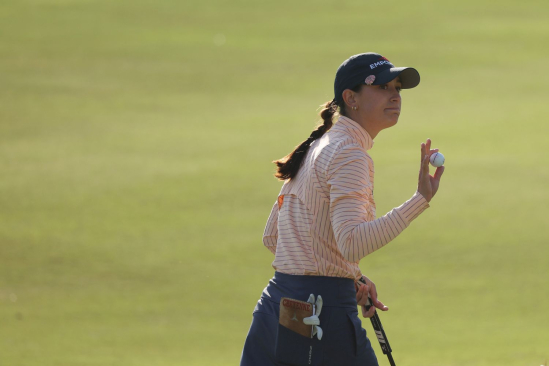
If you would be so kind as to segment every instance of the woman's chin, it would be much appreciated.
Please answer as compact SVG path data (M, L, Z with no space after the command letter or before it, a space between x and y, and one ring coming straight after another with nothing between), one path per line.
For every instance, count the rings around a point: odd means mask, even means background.
M396 125L398 121L399 116L397 115L387 119L386 123L389 127L392 126Z

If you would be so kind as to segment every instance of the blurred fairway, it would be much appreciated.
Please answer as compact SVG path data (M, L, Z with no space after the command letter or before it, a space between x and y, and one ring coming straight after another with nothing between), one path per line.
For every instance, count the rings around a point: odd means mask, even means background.
M308 136L318 120L317 107L333 97L333 78L340 63L352 54L376 50L398 66L415 66L423 77L419 88L403 92L403 113L396 127L381 132L371 153L376 165L376 197L378 217L407 200L416 191L420 143L429 137L448 159L439 192L428 209L397 240L361 261L363 272L376 282L381 298L392 310L381 315L398 365L539 365L549 358L548 131L549 1L404 1L390 2L340 1L185 1L3 0L0 11L0 365L78 366L83 365L163 366L180 365L237 365L255 303L272 273L272 254L261 245L262 230L281 184L274 179L272 160L282 157ZM381 366L389 364L372 337ZM372 336L369 320L363 325Z

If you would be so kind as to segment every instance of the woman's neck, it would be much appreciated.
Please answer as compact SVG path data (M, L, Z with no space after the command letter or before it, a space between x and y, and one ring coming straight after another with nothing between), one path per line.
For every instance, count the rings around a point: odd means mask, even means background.
M367 123L366 119L362 117L361 116L360 111L351 110L347 112L347 116L346 117L351 119L361 126L361 127L365 129L372 139L373 141L377 135L380 131L380 130L374 128L373 124L371 123Z

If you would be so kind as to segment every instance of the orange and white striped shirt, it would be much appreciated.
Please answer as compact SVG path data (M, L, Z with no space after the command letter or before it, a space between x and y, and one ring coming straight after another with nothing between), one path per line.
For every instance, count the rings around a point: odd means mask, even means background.
M384 216L376 219L375 204L373 195L374 183L374 162L366 151L373 147L374 142L366 130L356 122L341 115L338 120L328 132L312 143L296 177L285 181L268 219L263 237L263 243L275 256L272 266L275 270L286 274L345 277L357 280L362 276L358 263L362 258L389 243L430 205L418 191L410 199Z

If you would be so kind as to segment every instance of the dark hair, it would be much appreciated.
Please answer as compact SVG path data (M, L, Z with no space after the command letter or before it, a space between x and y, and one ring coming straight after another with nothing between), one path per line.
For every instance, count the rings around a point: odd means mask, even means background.
M278 160L273 161L277 166L277 172L275 173L275 177L282 181L294 178L297 174L302 164L304 158L309 148L313 141L321 137L332 127L334 114L339 111L340 115L346 116L345 103L344 101L338 103L334 100L325 103L324 107L320 113L323 123L317 126L315 130L311 133L310 137L295 148L293 152ZM364 84L360 84L350 90L358 93Z

